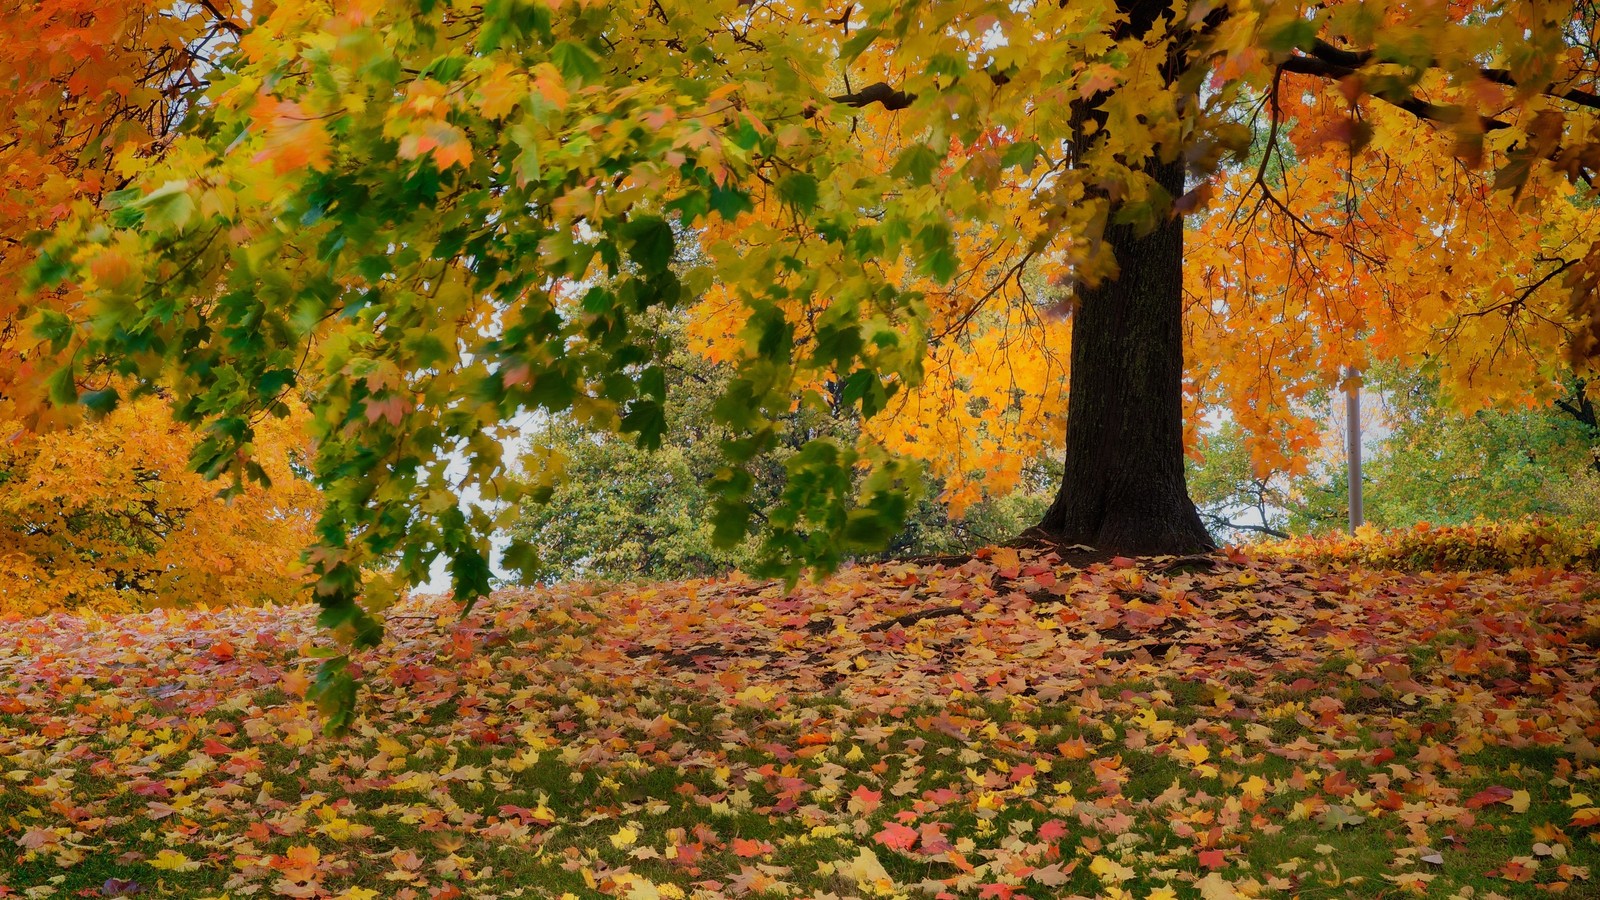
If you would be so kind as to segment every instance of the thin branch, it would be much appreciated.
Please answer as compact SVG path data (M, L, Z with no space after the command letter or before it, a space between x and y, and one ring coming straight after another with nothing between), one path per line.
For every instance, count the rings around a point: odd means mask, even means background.
M243 35L245 29L214 5L213 0L199 0L199 5L205 9L213 15L217 24L237 36Z

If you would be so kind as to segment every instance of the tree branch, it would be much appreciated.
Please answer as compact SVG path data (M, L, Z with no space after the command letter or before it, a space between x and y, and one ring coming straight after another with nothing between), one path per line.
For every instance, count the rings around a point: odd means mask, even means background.
M1339 48L1321 39L1315 39L1308 53L1310 57L1322 62L1335 69L1346 70L1343 74L1328 77L1343 77L1368 64L1378 60L1373 49L1356 51ZM1541 94L1592 109L1600 110L1600 95L1574 89L1559 91L1553 88L1540 90ZM1486 80L1504 86L1516 88L1521 86L1507 69L1485 67L1479 69L1479 75Z
M1373 96L1425 120L1447 124L1458 122L1464 114L1461 108L1430 103L1410 95L1397 95L1390 93L1374 93ZM1296 55L1290 57L1279 64L1279 69L1286 72L1309 75L1335 80L1340 80L1359 73L1357 68L1338 64L1316 57ZM1511 127L1511 122L1479 115L1480 125L1485 132Z
M217 24L237 36L244 34L244 28L232 20L230 16L224 13L210 0L199 0L199 5L212 14Z

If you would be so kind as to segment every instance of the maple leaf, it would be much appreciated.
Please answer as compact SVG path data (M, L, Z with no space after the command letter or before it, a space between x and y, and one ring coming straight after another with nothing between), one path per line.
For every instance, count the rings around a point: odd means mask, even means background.
M1244 895L1237 891L1233 884L1220 877L1215 871L1194 882L1203 900L1243 900Z
M200 863L191 859L177 851L164 848L146 862L153 868L167 871L182 872L193 871L200 868Z
M1479 809L1492 804L1512 801L1514 794L1512 790L1503 786L1495 785L1480 791L1467 800L1465 804L1469 809Z
M874 840L890 849L909 852L918 840L919 833L916 829L897 823L890 822L886 824L879 832L874 835Z
M775 849L772 844L765 841L740 838L735 838L732 842L732 850L736 856L747 858L770 855Z
M252 113L253 119L263 135L263 148L254 159L259 162L270 162L277 173L284 173L304 169L321 170L329 167L331 143L318 117L295 101L268 97L258 100Z
M852 812L862 815L869 815L881 805L882 797L882 792L873 790L863 785L858 787L851 792L848 807Z
M872 889L883 890L892 889L895 883L870 848L862 847L854 859L838 865L838 871L840 875Z

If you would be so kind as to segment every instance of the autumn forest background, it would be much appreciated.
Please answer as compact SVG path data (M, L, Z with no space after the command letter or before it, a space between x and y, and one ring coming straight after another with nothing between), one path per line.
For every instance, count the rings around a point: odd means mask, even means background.
M0 15L0 897L688 897L1453 898L1600 896L1600 76L1600 8L1593 3L1210 0L889 3L738 0L13 0ZM1348 401L1360 397L1362 527L1352 527Z

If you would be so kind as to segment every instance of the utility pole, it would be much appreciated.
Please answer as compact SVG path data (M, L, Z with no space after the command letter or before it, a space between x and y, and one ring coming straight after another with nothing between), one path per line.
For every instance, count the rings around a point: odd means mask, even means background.
M1362 463L1360 403L1360 371L1354 367L1349 367L1345 383L1346 407L1346 422L1349 529L1352 534L1363 524L1363 507L1361 467Z

